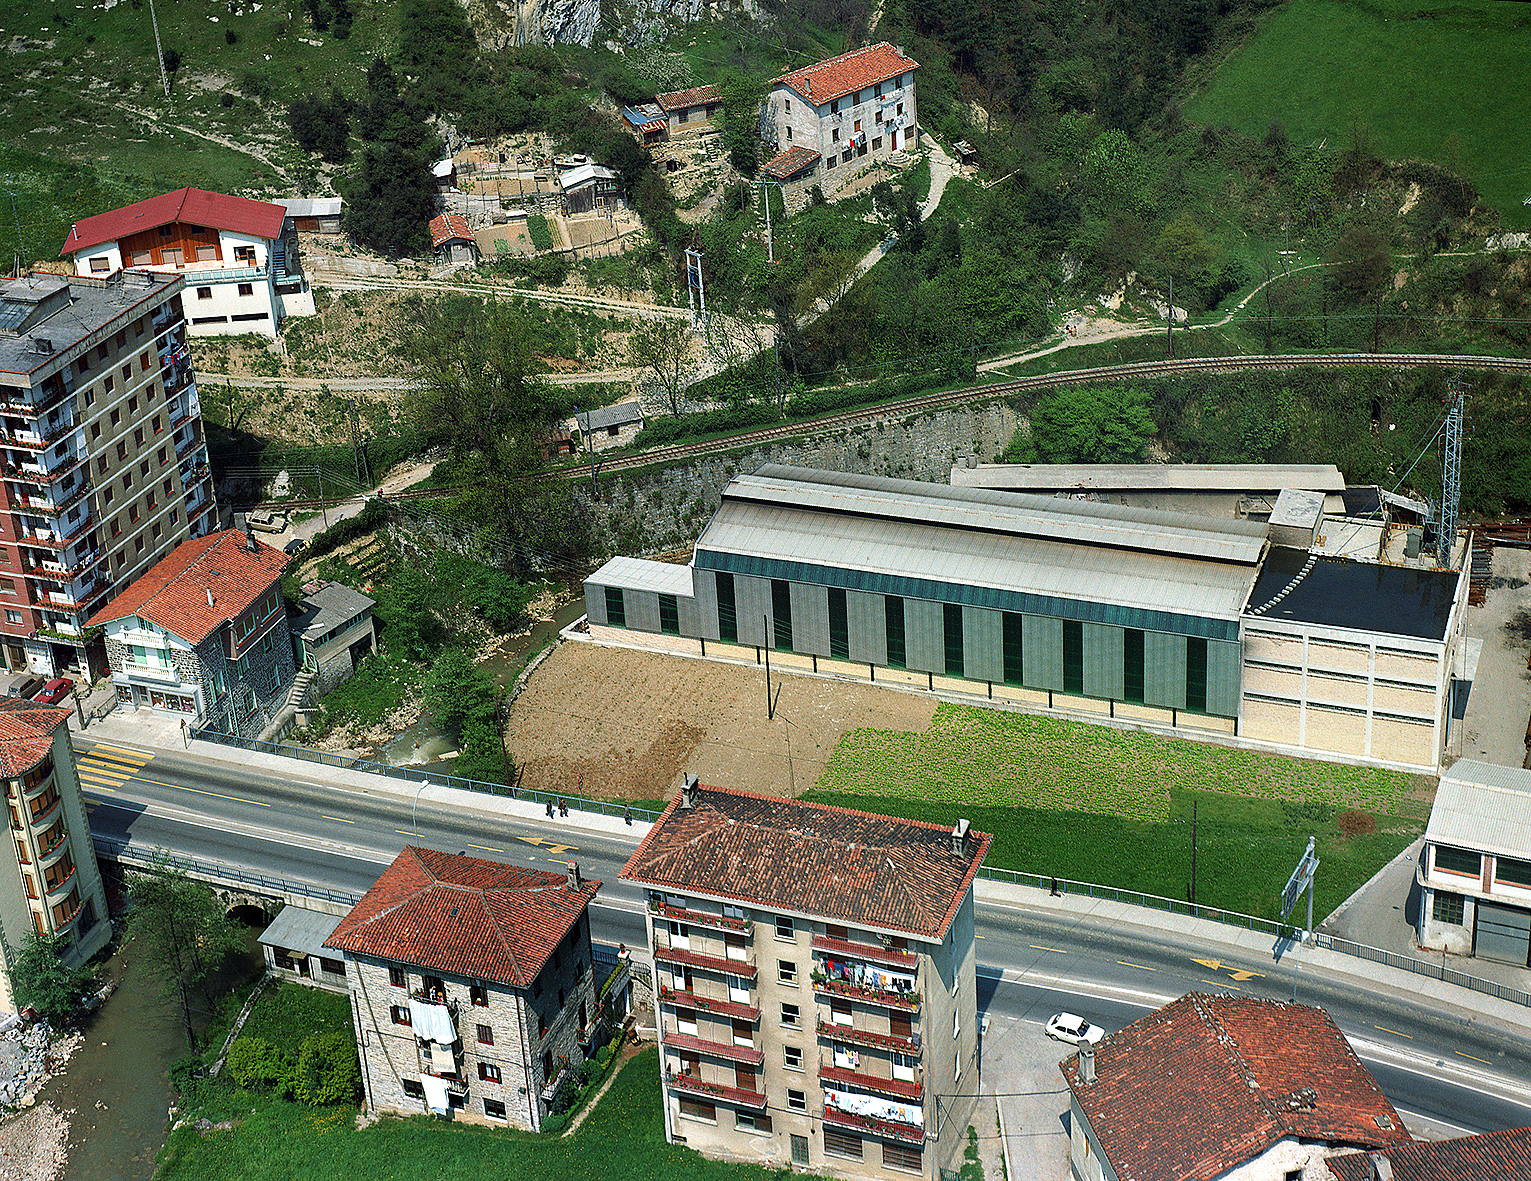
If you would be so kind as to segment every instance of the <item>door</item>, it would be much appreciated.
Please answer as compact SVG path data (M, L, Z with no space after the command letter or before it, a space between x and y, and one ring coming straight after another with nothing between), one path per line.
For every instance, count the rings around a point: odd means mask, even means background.
M1531 910L1515 908L1481 900L1476 906L1475 939L1475 956L1512 963L1518 966L1527 966L1531 953Z
M809 1163L807 1136L792 1134L790 1138L791 1144L791 1157L793 1165L806 1167Z

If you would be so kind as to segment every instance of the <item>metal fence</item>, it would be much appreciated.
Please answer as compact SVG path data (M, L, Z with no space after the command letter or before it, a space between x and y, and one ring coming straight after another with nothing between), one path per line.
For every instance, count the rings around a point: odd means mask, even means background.
M399 767L351 756L345 756L289 744L267 742L220 733L205 729L194 729L189 735L193 739L416 783L447 787L552 806L556 811L563 807L578 811L648 822L656 821L661 813L648 809L630 807L623 803L491 783L410 767Z
M310 897L353 907L360 899L360 895L253 873L240 868L161 852L146 853L133 849L129 843L95 834L93 841L97 854L122 864L129 864L152 871L157 867L164 867L230 884L244 885L259 893Z
M1256 916L1187 903L1180 900L1103 885L985 866L980 869L979 877L1046 890L1054 896L1077 895L1104 899L1266 933L1276 938L1297 938L1303 929L1294 925ZM1447 968L1444 964L1354 942L1315 931L1315 945L1342 954L1404 970L1531 1008L1531 994L1516 988Z

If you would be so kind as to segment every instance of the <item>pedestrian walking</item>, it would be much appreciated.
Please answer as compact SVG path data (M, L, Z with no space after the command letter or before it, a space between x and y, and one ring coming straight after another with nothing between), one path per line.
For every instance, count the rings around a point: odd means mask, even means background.
M546 813L548 819L555 819L554 806L553 802L550 798L546 803Z
M568 817L568 805L560 796L558 803L560 817Z
M624 811L624 821L627 826L631 826L633 822L633 815L631 807L627 806Z

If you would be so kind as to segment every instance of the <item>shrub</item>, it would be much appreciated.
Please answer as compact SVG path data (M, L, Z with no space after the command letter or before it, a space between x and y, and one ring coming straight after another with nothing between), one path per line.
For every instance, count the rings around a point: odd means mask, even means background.
M263 1038L247 1036L238 1039L230 1049L225 1063L231 1077L242 1087L266 1087L283 1094L292 1090L294 1081L293 1066L289 1055Z
M312 558L327 554L354 539L375 531L383 525L387 518L387 508L381 498L369 498L360 513L353 517L342 520L315 536L306 547L305 558Z
M565 1077L557 1089L551 1104L552 1112L556 1115L562 1115L570 1111L578 1101L580 1093L580 1087L572 1074Z
M1344 836L1348 838L1375 832L1377 827L1375 819L1368 813L1355 809L1347 809L1338 816L1338 824Z
M324 1106L343 1103L355 1104L361 1092L361 1073L353 1040L346 1031L311 1035L303 1040L294 1077L294 1092L297 1099L312 1106Z

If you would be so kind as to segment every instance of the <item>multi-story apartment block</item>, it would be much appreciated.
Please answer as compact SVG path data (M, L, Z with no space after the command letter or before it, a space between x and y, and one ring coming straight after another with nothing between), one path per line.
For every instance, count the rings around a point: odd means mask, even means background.
M0 1009L13 1012L28 999L13 994L8 961L24 944L29 933L67 935L69 942L64 959L77 967L106 945L111 934L106 898L93 847L68 726L69 708L43 705L13 697L0 699L0 776L4 777L13 843L13 855L0 860Z
M125 589L90 620L90 626L104 628L107 654L119 702L126 707L161 710L183 717L188 725L245 737L257 737L281 709L294 681L295 669L293 648L280 579L289 559L281 550L239 530L226 530L184 542Z
M188 187L79 221L72 228L59 254L73 259L78 274L107 275L126 267L185 275L190 300L190 332L194 335L257 333L275 337L284 316L315 314L313 297L299 262L297 236L287 210L281 206Z
M779 153L794 153L793 179L813 179L826 194L836 191L870 164L885 160L896 151L914 148L918 134L914 76L919 64L901 49L883 42L808 66L773 80L767 102L766 135ZM800 158L806 150L820 157L810 172L805 169Z
M206 534L215 524L215 505L195 383L184 337L182 277L121 271L106 278L35 274L0 283L0 545L0 627L6 668L52 676L68 667L98 672L105 667L105 649L86 633L88 616L182 540Z
M468 1122L539 1130L564 1077L582 1064L595 1023L596 999L587 908L602 883L581 878L575 862L561 875L407 846L322 945L344 953L368 1111L411 1115L429 1111Z
M622 878L648 888L667 1137L710 1155L851 1177L909 1173L932 1179L958 1167L978 1083L972 884L992 838L960 822L954 830L822 805L701 786L691 776L624 868Z

